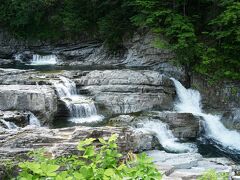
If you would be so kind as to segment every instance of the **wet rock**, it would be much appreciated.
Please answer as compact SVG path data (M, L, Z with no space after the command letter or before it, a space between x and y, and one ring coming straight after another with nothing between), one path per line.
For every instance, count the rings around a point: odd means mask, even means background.
M173 100L174 93L174 89L171 80L159 73L155 71L137 70L139 71L129 70L106 70L104 71L92 71L85 76L75 80L76 84L81 87L82 85L81 91L86 91L93 96L95 101L101 106L105 108L106 113L113 114L123 114L142 111L142 110L161 109L171 109Z
M2 119L9 122L13 122L15 124L20 127L24 127L28 125L29 123L29 114L28 112L16 111L1 111L0 109L0 119Z
M160 121L166 123L172 131L175 137L177 137L181 139L188 139L197 138L200 131L200 125L199 120L200 122L200 117L196 117L194 116L190 113L181 113L166 111L151 111L147 112L144 112L139 114L125 115L121 115L116 117L109 120L109 123L114 126L130 126L137 127L138 125L139 124L150 121Z
M0 110L11 110L30 111L34 113L42 122L42 124L46 124L50 123L53 118L53 117L57 110L57 98L53 89L48 86L25 85L0 85Z

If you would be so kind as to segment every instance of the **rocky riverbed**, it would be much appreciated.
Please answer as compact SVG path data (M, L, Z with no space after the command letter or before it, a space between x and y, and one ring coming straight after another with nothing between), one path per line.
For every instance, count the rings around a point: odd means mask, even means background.
M169 51L154 48L151 43L155 35L147 32L144 36L137 34L131 39L124 43L125 51L114 55L109 55L102 44L94 41L81 43L70 44L62 46L51 46L44 44L22 46L22 44L16 41L7 42L6 37L0 38L0 66L4 67L0 69L0 153L1 157L0 176L4 173L4 162L9 159L13 161L17 158L26 158L26 153L37 148L44 148L54 157L76 152L76 146L79 141L91 137L97 138L102 137L107 138L112 134L118 134L118 140L119 150L124 153L131 151L135 153L146 151L148 155L152 157L159 170L164 174L164 179L195 179L207 170L212 168L219 172L228 172L230 176L237 176L239 168L238 163L215 154L207 157L198 153L198 142L203 138L202 134L207 130L204 115L192 112L181 112L175 106L181 99L178 94L174 82L169 78L173 77L183 82L185 76L182 68L174 66L171 61L173 54ZM208 111L216 111L220 114L224 113L221 120L228 129L239 130L239 84L226 84L218 85L222 88L213 88L205 81L196 76L192 76L192 86L203 92L203 108ZM56 65L39 66L29 65L35 54L39 52L50 55L46 59L56 61ZM25 64L18 69L18 63ZM44 60L44 55L36 57Z

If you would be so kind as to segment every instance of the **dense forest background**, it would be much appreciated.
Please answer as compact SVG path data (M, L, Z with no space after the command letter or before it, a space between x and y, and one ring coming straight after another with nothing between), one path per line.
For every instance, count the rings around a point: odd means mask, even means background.
M156 47L171 49L176 55L176 63L183 65L187 72L195 71L205 75L213 79L221 79L240 80L240 4L239 0L0 0L0 27L5 28L17 37L25 39L57 40L62 39L75 39L83 35L98 39L105 42L109 49L115 51L121 48L123 38L132 35L136 30L146 28L166 38L158 38L154 43Z

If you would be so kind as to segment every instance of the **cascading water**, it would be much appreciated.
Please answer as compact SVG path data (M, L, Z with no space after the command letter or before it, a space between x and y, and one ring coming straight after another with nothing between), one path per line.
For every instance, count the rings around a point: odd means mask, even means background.
M31 61L30 65L53 65L57 63L57 56L55 55L41 55L35 54L34 53L33 58Z
M170 152L180 153L185 152L195 152L196 150L196 146L193 145L195 144L185 143L179 143L177 138L175 137L174 136L172 132L165 123L158 121L160 122L150 121L145 121L140 129L139 127L138 130L142 131L142 132L151 134L157 137L157 138L159 142L162 146L165 149Z
M210 139L216 143L216 144L220 144L223 148L233 151L240 151L240 134L236 131L227 129L222 123L221 120L220 122L221 117L217 115L207 114L202 111L201 102L201 97L199 92L195 90L190 89L186 89L180 82L173 78L171 78L175 85L179 101L175 104L175 107L178 112L182 112L191 113L197 116L202 116L204 120L205 124L205 129L206 137Z
M18 127L15 123L3 120L2 118L0 121L3 125L4 127L2 128L9 129L17 129Z
M62 76L58 78L60 78L60 82L58 82L54 81L53 83L61 100L65 103L70 113L71 117L69 120L75 123L87 123L99 121L103 120L103 116L97 114L97 110L93 101L89 98L82 96L78 95L77 92L75 83L69 79Z
M34 114L30 112L29 115L29 125L38 126L36 127L41 127L40 121L38 119Z

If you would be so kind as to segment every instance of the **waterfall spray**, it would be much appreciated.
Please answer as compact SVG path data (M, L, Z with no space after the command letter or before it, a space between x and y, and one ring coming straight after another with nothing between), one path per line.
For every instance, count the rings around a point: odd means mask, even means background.
M36 127L41 127L40 121L38 119L33 113L29 112L29 125L38 126Z
M57 56L55 55L39 55L35 54L34 53L33 58L30 64L31 65L52 65L56 64L58 60L57 61Z
M196 151L196 147L194 144L188 143L182 143L178 142L178 139L173 135L172 131L168 128L167 124L164 123L160 121L156 122L157 121L144 121L142 127L136 130L139 130L145 133L151 134L155 136L164 149L170 152L178 153L189 152L194 152Z
M83 123L87 122L89 123L103 120L103 116L97 114L97 110L95 106L94 101L89 98L77 94L76 84L71 80L65 77L61 76L60 77L60 81L56 82L55 80L53 83L60 99L64 102L70 113L71 117L69 120L75 123Z
M195 90L190 89L186 89L180 82L173 78L171 78L175 85L178 97L178 102L176 102L175 107L178 112L182 112L191 113L197 116L202 116L204 120L205 124L205 128L206 136L207 137L213 140L215 143L220 144L224 147L231 150L235 150L239 151L240 149L240 134L236 131L227 129L222 123L221 120L220 122L221 117L217 115L208 114L203 112L202 110L201 103L201 96L199 92Z
M15 123L3 120L2 118L0 121L4 126L3 128L8 129L17 129L18 127Z

